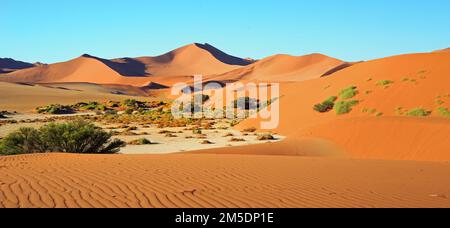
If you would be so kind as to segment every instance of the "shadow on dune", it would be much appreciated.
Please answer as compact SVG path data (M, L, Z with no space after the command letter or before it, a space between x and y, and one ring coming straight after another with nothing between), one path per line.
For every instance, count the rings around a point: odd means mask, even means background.
M328 71L320 77L326 77L331 75L332 74L347 68L356 64L358 63L344 63Z
M83 57L96 59L96 60L100 61L118 73L123 76L134 77L146 77L150 75L146 72L146 65L143 63L137 60L130 58L125 58L112 60L108 60L100 58L86 54L84 54Z
M20 69L24 69L34 67L34 65L30 63L23 62L8 58L0 58L0 71L2 67L4 72L5 69L17 70Z
M233 65L246 66L254 62L247 60L246 60L236 57L229 55L212 46L208 44L202 44L196 43L195 45L200 48L205 50L212 54L215 58L222 62L226 64Z

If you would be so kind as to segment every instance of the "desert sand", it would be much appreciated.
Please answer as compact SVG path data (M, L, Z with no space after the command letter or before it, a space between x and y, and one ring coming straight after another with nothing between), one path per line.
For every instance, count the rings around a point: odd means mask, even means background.
M86 207L150 207L161 208L190 207L223 208L254 207L258 208L273 207L449 207L450 203L449 197L448 176L450 169L449 163L401 162L387 161L349 160L292 157L266 156L207 155L115 155L111 156L56 154L44 154L7 157L0 158L0 169L3 173L0 177L0 207Z
M120 85L123 91L139 95L138 99L156 99L145 95L145 86L155 83L164 87L177 82L191 80L196 71L206 72L208 79L216 81L269 81L281 83L281 93L278 101L281 107L280 126L272 132L287 137L279 142L230 147L212 148L185 152L172 147L178 153L167 155L99 155L41 154L0 157L0 207L252 207L450 207L450 155L450 118L441 115L436 109L443 107L450 109L450 52L438 52L401 55L352 64L319 54L298 57L279 55L253 62L230 56L206 46L192 44L162 56L131 59L103 60L86 55L69 62L21 70L2 76L2 80L44 82L51 84L30 86L0 82L0 108L27 112L41 103L71 103L98 99L111 100L129 97L110 93ZM354 85L358 92L352 99L360 101L347 115L336 115L334 111L321 114L313 110L313 106L332 96L338 96L340 91ZM237 131L252 127L258 127L261 120L249 119L236 126ZM429 116L414 117L404 114L418 107L431 112ZM124 64L129 67L135 61L142 63L139 73L136 68L118 67ZM199 64L189 64L190 56L197 56ZM167 91L161 91L158 96L166 95ZM133 149L130 153L140 153Z

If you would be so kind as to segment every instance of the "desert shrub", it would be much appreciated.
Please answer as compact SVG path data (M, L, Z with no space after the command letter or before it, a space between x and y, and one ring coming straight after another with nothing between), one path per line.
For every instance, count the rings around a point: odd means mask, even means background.
M231 142L244 142L247 140L240 138L232 138L228 141Z
M377 86L387 86L395 82L388 80L381 80L377 82Z
M197 128L198 129L193 129L193 134L202 134L202 130Z
M257 131L257 128L253 127L251 127L244 129L242 132L248 133L252 133Z
M437 105L441 105L445 103L443 100L437 99L436 102Z
M115 110L107 110L103 113L106 115L116 115L119 113Z
M275 140L275 137L273 135L269 134L265 134L257 136L257 140L260 141L266 141Z
M50 114L57 115L66 114L70 114L74 113L74 110L69 106L57 104L51 104L53 105L44 106L36 108L36 111L41 114Z
M208 140L205 140L201 142L201 144L205 145L214 144L212 142Z
M28 128L22 128L19 130L10 134L0 142L0 154L6 155L34 153L55 152L78 153L87 153L110 154L119 152L120 148L126 145L122 140L111 140L112 134L104 131L100 128L91 123L79 120L79 121L64 123L55 123L49 124L38 129Z
M430 115L431 113L431 111L428 111L423 108L417 108L410 110L407 112L406 113L407 116L418 117L425 117Z
M355 97L358 93L357 87L356 86L352 86L350 87L349 87L345 89L340 92L339 97L342 99L349 99Z
M0 113L0 119L6 119L7 117L3 114Z
M129 115L133 114L135 110L133 109L128 109L123 112L128 115Z
M341 115L346 114L351 112L353 107L359 103L360 102L356 100L352 100L350 101L341 101L336 103L334 107L334 109L337 115Z
M141 108L145 108L146 106L145 102L138 101L134 99L128 99L124 101L123 101L122 105L125 107L130 108L137 108L135 109Z
M151 141L145 138L139 138L141 139L137 139L127 143L129 144L127 145L151 145L152 143Z
M323 102L319 104L317 104L312 108L316 111L322 113L328 112L332 110L334 108L335 102L337 99L337 97L336 96L332 96Z
M234 106L232 106L236 109L247 110L255 110L259 109L260 105L260 104L259 100L253 98L247 97L241 97L234 101Z
M439 110L438 111L440 115L446 117L450 117L450 112L447 108L441 107L437 109Z

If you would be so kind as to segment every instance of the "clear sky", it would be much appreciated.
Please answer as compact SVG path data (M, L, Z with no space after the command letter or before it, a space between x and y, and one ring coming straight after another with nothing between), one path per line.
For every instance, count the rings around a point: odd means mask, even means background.
M175 48L194 42L209 43L230 54L242 57L260 58L279 53L298 55L318 52L349 61L365 60L404 53L432 51L450 46L450 1L444 0L257 0L85 0L0 0L0 57L10 57L20 60L34 62L39 61L49 63L71 59L85 53L105 58L146 56L162 54Z

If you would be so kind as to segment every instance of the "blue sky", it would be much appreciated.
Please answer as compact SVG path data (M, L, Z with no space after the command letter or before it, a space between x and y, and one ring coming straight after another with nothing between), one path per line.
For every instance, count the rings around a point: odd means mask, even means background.
M318 52L349 61L373 59L402 53L423 52L450 47L450 1L446 0L318 0L314 1L298 0L261 0L257 1L227 0L74 0L0 0L0 57L8 57L31 62L39 61L49 63L67 60L86 53L106 58L158 55L192 42L209 43L230 54L242 57L260 58L279 53L298 55Z

